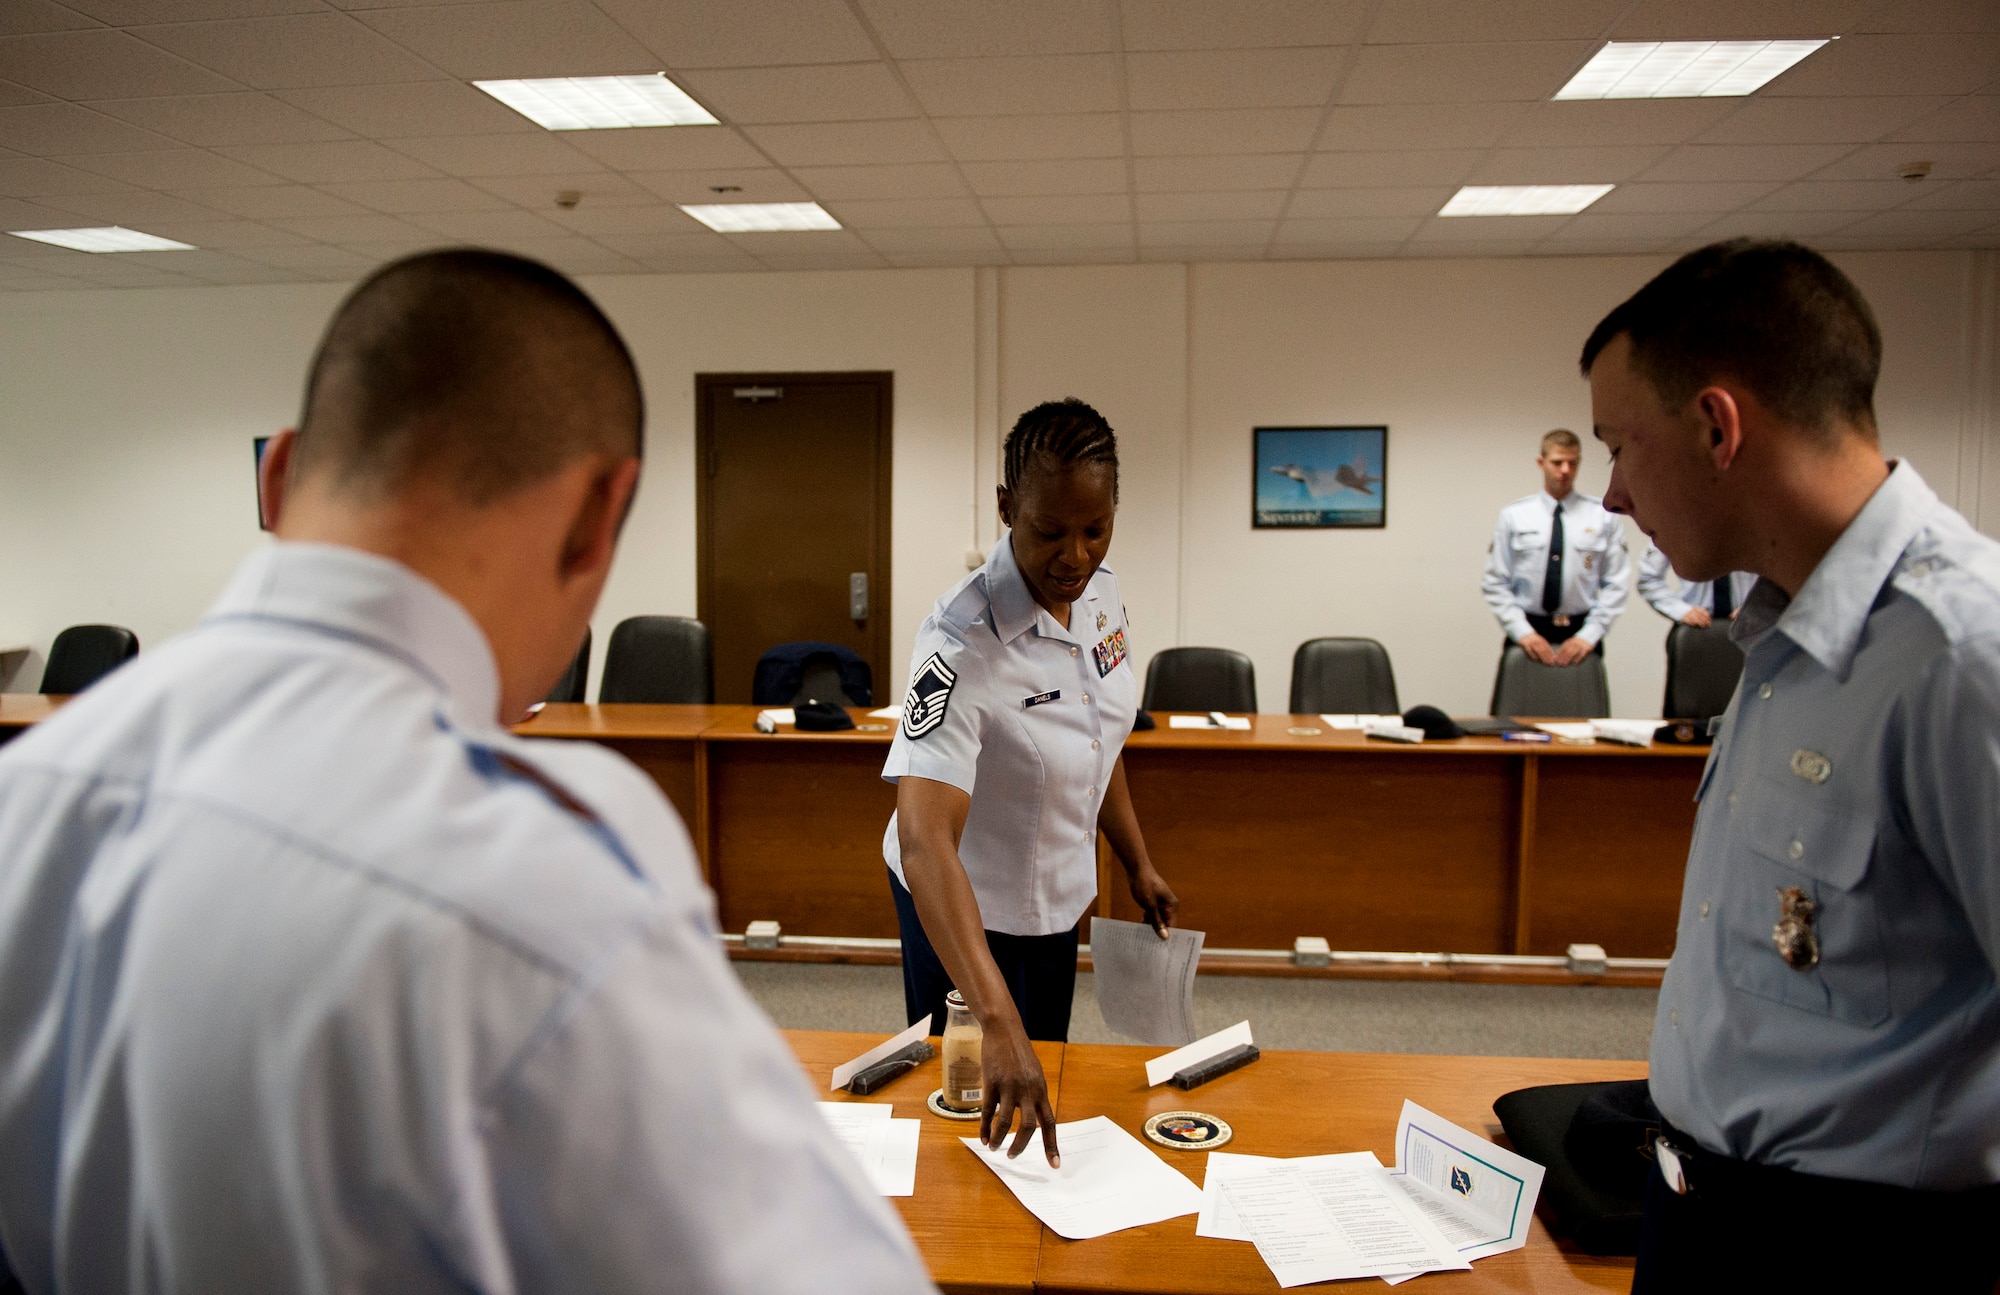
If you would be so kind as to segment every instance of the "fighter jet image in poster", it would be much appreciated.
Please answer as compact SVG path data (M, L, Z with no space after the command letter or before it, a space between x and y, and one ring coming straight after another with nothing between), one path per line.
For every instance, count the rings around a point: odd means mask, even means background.
M1261 528L1379 528L1386 525L1386 426L1254 429L1253 526Z

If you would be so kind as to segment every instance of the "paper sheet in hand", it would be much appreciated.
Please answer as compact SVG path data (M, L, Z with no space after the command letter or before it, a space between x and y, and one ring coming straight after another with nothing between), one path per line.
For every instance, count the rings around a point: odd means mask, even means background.
M1166 1081L1179 1071L1239 1046L1253 1044L1249 1021L1244 1021L1145 1062L1148 1086L1155 1086Z
M1018 1159L1008 1160L1004 1150L987 1149L975 1138L961 1138L965 1145L995 1172L1026 1208L1052 1230L1069 1239L1086 1239L1198 1212L1202 1192L1107 1116L1057 1125L1061 1169L1051 1168L1043 1155L1039 1133Z
M1403 1105L1396 1137L1397 1162L1390 1179L1404 1190L1467 1260L1476 1259L1524 1247L1544 1173L1543 1167L1472 1133L1407 1100Z
M1219 1189L1241 1230L1248 1233L1281 1287L1372 1276L1405 1276L1470 1266L1406 1196L1389 1185L1387 1175L1371 1152L1241 1163L1219 1180Z
M854 1059L833 1069L830 1088L836 1090L846 1087L855 1074L880 1061L927 1037L932 1016L928 1013L922 1020L894 1037L870 1049Z
M919 1119L894 1119L892 1103L824 1102L818 1104L823 1117L839 1141L856 1157L877 1192L885 1196L913 1196L914 1182L921 1123Z
M1089 933L1097 1001L1106 1024L1117 1033L1149 1045L1183 1046L1196 1038L1193 1009L1194 986L1204 932L1173 928L1163 941L1151 925L1093 916Z

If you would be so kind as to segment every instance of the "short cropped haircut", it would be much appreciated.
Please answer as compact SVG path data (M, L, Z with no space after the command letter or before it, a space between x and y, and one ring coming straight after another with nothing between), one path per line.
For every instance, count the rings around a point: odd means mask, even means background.
M1633 367L1652 384L1666 409L1680 410L1705 386L1724 378L1735 380L1784 421L1823 432L1843 418L1874 434L1873 394L1881 363L1882 337L1871 308L1853 282L1821 254L1794 242L1738 239L1713 244L1683 256L1601 320L1584 346L1580 364L1586 378L1600 352L1620 334L1629 335Z
M1551 448L1560 448L1581 454L1581 443L1579 437L1573 432L1567 429L1557 428L1544 434L1540 442L1541 454L1546 455Z
M544 479L581 455L636 456L642 452L643 398L632 358L613 325L583 291L556 270L522 257L467 247L423 253L391 263L360 284L339 307L321 342L308 378L294 467L299 476L326 473L340 490L373 498L393 497L419 482L440 484L466 503L483 505Z
M1018 489L1020 482L1035 466L1065 466L1089 463L1108 465L1112 473L1113 499L1117 499L1119 465L1115 432L1100 413L1074 396L1061 401L1043 403L1022 414L1008 435L1004 448L1004 484L1010 492Z

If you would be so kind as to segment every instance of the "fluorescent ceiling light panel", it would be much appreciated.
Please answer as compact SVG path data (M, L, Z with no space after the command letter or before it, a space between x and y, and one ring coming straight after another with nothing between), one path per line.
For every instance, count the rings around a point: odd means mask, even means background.
M1616 187L1610 184L1577 185L1493 186L1462 186L1437 214L1441 217L1558 215L1579 213Z
M107 227L39 230L6 231L12 236L90 253L195 250L193 245L119 227Z
M836 230L842 228L837 220L815 202L791 203L747 203L682 205L680 209L712 230L723 233L741 233L810 230Z
M558 131L718 124L718 120L660 72L651 74L598 77L474 81L475 86L546 129Z
M1554 96L1555 100L1580 100L1746 96L1829 42L1822 39L1790 40L1609 42Z

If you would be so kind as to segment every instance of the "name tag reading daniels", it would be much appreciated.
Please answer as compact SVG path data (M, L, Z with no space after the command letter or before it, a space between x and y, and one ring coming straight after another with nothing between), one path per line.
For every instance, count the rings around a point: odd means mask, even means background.
M1058 700L1061 694L1060 690L1052 690L1024 698L1024 708L1029 708Z

